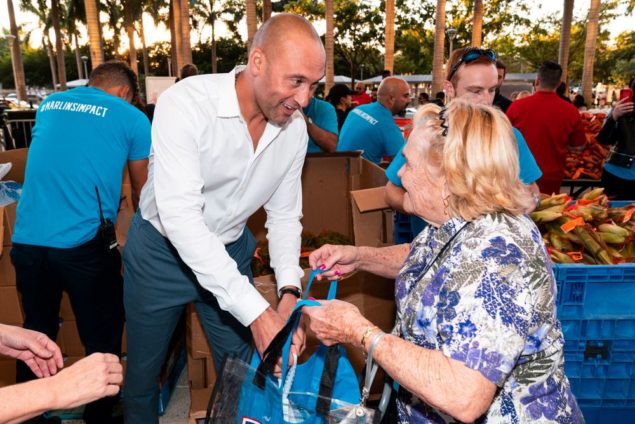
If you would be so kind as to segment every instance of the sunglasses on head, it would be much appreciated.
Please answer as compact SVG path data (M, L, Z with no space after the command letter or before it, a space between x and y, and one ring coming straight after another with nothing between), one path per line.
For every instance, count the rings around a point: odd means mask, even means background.
M482 57L484 57L494 62L497 60L497 55L493 50L489 49L472 48L468 48L462 55L456 63L451 69L447 79L449 82L456 73L459 67L463 64L468 64Z

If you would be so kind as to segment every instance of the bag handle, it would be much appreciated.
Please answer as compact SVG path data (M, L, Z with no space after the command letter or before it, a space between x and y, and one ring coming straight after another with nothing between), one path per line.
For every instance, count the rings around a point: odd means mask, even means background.
M317 269L311 272L309 278L304 295L303 299L298 301L288 319L286 324L274 338L263 354L263 358L258 367L258 371L254 379L254 384L260 388L264 388L265 380L265 376L272 375L279 357L282 356L282 366L283 380L286 375L286 371L288 367L288 360L292 339L293 332L297 329L302 312L303 306L320 306L319 302L307 299L309 293L314 280L316 276L324 271ZM327 300L335 298L337 290L337 280L331 280Z

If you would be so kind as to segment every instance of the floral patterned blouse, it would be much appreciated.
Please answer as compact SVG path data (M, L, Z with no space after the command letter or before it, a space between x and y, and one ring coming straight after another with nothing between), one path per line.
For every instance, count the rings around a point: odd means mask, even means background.
M397 331L402 338L425 348L437 350L479 372L498 387L490 409L477 422L502 423L580 423L584 420L564 374L563 337L555 308L555 283L552 270L539 231L528 217L499 213L482 216L470 223L454 218L437 229L429 226L413 241L409 255L398 277L396 287L397 317ZM453 418L426 404L402 388L398 397L400 423L438 423L455 422Z

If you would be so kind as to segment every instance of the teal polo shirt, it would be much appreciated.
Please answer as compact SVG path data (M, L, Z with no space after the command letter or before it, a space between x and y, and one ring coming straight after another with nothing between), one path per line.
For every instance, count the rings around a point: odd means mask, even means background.
M104 216L115 222L120 199L123 171L128 160L140 160L148 158L151 144L151 129L149 120L142 112L122 99L93 87L81 87L51 95L38 107L26 168L22 194L18 204L16 222L12 242L17 243L59 248L72 248L91 240L96 236L99 225L99 208L95 188L99 189Z
M337 135L338 133L338 127L337 114L334 106L330 103L315 97L312 97L308 105L303 110L304 114L312 120L314 124L322 129ZM323 151L315 142L311 137L309 137L307 149L307 153L319 153Z
M379 164L384 156L394 157L404 145L404 140L402 132L395 122L391 112L377 101L359 106L350 111L340 133L337 151L348 151L363 150L362 156L372 162Z
M512 128L518 145L519 163L520 170L519 177L523 183L528 185L533 183L543 175L535 160L522 134L516 128ZM386 170L386 175L389 181L398 187L402 187L401 180L397 174L400 169L405 163L405 157L404 157L401 149Z

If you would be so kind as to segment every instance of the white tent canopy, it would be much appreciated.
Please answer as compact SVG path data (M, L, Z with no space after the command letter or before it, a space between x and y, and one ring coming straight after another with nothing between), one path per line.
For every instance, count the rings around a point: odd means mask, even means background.
M346 76L339 75L335 75L334 78L334 83L339 84L350 84L352 79ZM321 84L325 84L325 77L324 77L318 82Z
M85 86L87 85L89 80L87 79L75 79L77 80L68 81L66 84L68 88L73 88ZM61 85L57 84L57 88L61 87L59 86Z

